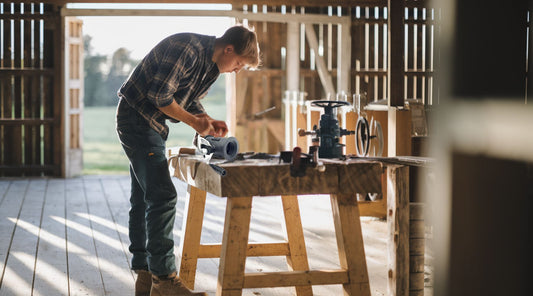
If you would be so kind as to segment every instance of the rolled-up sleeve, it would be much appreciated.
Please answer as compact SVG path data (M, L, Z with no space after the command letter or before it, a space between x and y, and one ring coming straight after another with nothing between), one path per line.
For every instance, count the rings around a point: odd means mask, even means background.
M195 100L188 106L187 111L192 114L201 114L206 113L206 112L203 106L198 100Z
M153 75L147 94L148 99L155 107L163 107L171 104L174 99L174 95L179 87L180 85L180 81L186 78L190 73L190 64L194 62L187 54L186 51L177 57L171 52L168 50L159 58L160 62L156 63L152 63L153 69L150 71Z

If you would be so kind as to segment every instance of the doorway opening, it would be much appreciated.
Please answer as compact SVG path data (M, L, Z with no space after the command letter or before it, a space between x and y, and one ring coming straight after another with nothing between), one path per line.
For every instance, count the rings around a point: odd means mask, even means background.
M81 16L75 17L83 22L84 64L84 81L83 140L83 167L82 174L127 174L129 169L127 159L118 141L115 130L115 112L118 101L116 93L133 69L156 44L166 37L179 32L191 32L220 37L227 28L234 24L234 19L229 17L185 16L102 16ZM221 120L226 120L226 74L222 74L210 89L202 104L211 117ZM194 130L185 124L168 123L170 131L166 147L191 146ZM227 4L217 7L201 5L168 5L164 9L228 9ZM100 5L93 7L71 4L66 8L133 9L127 5ZM140 6L136 4L134 9L161 9L160 5L150 4Z

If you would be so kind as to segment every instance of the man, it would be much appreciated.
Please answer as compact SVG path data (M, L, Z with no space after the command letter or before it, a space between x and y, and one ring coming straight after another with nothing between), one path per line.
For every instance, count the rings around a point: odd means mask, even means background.
M117 110L117 134L130 162L131 188L129 222L130 252L132 252L132 268L138 274L135 286L135 295L207 295L203 293L194 293L182 285L176 273L173 233L177 195L169 173L165 151L165 142L168 136L167 119L173 122L181 121L189 125L200 135L226 136L228 129L225 122L213 119L207 115L199 100L205 96L209 88L221 73L237 72L246 67L256 68L260 63L258 42L255 32L241 25L237 25L228 29L221 38L191 33L180 33L168 37L155 46L134 70L131 75L117 93L120 99Z

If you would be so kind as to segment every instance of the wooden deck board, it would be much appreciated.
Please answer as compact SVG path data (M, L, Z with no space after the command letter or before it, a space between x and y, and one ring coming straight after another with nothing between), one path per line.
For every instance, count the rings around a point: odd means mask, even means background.
M0 178L0 295L31 295L33 289L33 295L133 295L134 274L130 270L131 255L128 251L129 240L127 231L130 185L129 176L87 176L74 179ZM339 262L331 213L331 205L328 196L308 196L299 199L310 269L333 269L339 267ZM372 296L386 295L387 276L386 269L386 221L363 218L362 223ZM282 224L283 216L281 200L279 196L254 199L252 206L252 218L249 242L277 242L284 238ZM221 243L226 199L207 194L205 217L201 239L201 243ZM219 258L199 259L195 288L214 295L216 290ZM246 263L246 272L286 271L287 267L285 256L272 257L249 257ZM176 256L178 244L180 240L186 185L174 178L178 194L177 213L175 228ZM294 294L294 288L245 289L243 295L281 296ZM342 295L342 285L313 286L314 295Z
M68 273L68 266L66 246L66 231L65 224L57 222L57 219L64 219L66 209L65 180L58 179L56 180L51 180L46 184L45 198L39 235L39 243L37 247L37 259L35 263L35 277L32 289L42 295L68 295L69 288Z

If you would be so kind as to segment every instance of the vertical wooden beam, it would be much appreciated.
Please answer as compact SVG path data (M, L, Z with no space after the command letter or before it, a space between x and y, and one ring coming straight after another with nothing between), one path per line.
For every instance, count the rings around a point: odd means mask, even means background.
M323 57L318 55L318 43L316 35L314 28L312 24L305 24L305 31L306 35L310 48L314 51L317 69L318 74L324 88L325 92L330 94L334 97L336 92L333 83L331 76L328 71L325 63ZM343 59L341 57L339 60ZM340 67L340 65L337 66Z
M54 84L52 98L54 102L52 111L58 122L53 128L53 140L55 143L53 153L54 175L59 176L66 177L66 168L64 159L66 158L66 149L61 143L65 138L65 130L66 120L62 117L64 108L65 96L63 91L65 82L65 76L64 72L65 58L64 48L65 40L65 17L60 15L60 6L56 5L52 7L54 16L54 30L55 32L53 37L54 47L54 59L53 63L54 71Z
M396 107L399 106L404 106L404 42L404 17L405 1L400 1L388 0L388 9L389 13L388 22L388 69L387 73L388 81L388 105Z
M296 113L294 109L297 105L293 103L291 93L300 91L300 42L299 44L300 36L300 24L297 22L289 22L287 25L287 36L286 73L286 86L287 94L285 98L285 142L285 149L288 150L296 145L296 132L294 124L297 121L295 117Z
M531 171L533 167L524 160L509 160L483 156L476 152L469 154L450 151L450 169L448 173L451 180L449 196L442 196L450 199L451 206L450 217L450 239L445 246L446 252L437 252L435 275L444 281L435 281L435 296L452 295L456 296L477 295L528 295L531 290L531 252L533 245L530 238L532 221L531 215L533 186ZM435 244L447 243L438 234ZM448 267L441 262L440 256L446 256Z
M286 89L290 91L299 91L300 69L299 47L300 31L300 27L299 23L295 22L289 22L287 25L287 48L286 61L287 83Z
M2 46L3 50L2 65L3 68L8 69L13 68L12 53L13 49L11 43L13 36L11 33L12 28L11 21L8 19L11 12L10 4L5 4L3 15L6 15L6 19L3 23L3 42ZM1 85L0 91L1 93L2 114L0 116L7 119L12 118L13 99L11 77L8 76L0 81ZM1 141L0 146L2 154L0 158L2 164L9 165L13 164L13 159L11 156L13 152L12 144L7 141ZM2 135L4 139L12 139L14 131L12 126L2 126ZM4 175L10 175L5 173L4 173Z
M62 175L66 177L72 177L71 172L71 159L70 155L71 141L70 137L72 126L70 111L72 107L71 102L72 104L69 84L70 86L73 67L72 66L72 52L69 41L72 29L68 17L61 17L61 29L60 31L62 42L58 44L62 57L61 59L64 61L61 65L63 72L63 76L60 77L61 82L61 91L64 99L60 101L63 106L61 120L62 118L62 125L61 146L64 153L61 159L63 169L62 170Z
M34 8L33 33L33 44L34 42L32 67L35 69L42 69L41 47L35 45L40 44L41 37L41 23L38 17L40 13L36 4L34 4ZM41 82L44 76L40 75L34 77L32 81L32 91L31 102L32 107L31 112L33 118L39 119L41 118L42 102L43 90L42 92ZM43 149L41 144L43 140L42 139L41 126L34 126L34 132L32 136L32 140L35 146L35 162L38 166L43 164L41 153Z
M232 198L227 198L226 214L225 218L222 245L221 256L220 260L217 287L217 296L227 296L242 295L242 290L244 282L244 277L245 265L251 215L252 197L236 197Z
M532 36L533 34L531 16L529 18L529 36L528 40L529 42L527 46L528 51L527 52L527 63L526 82L527 80L526 89L526 94L525 103L533 103L533 40ZM530 14L533 10L533 4L530 0L529 8Z
M39 146L33 140L33 134L36 128L35 126L27 125L24 128L24 163L27 165L35 165L36 148ZM24 19L24 43L23 56L24 68L29 69L33 68L31 55L32 53L31 46L32 32L32 19ZM32 82L35 78L29 75L23 76L24 97L23 101L24 111L24 119L32 118L33 103L32 100L35 90L32 89ZM24 4L24 14L29 15L31 14L31 4ZM37 174L32 172L27 174L35 175Z
M12 154L8 156L12 159L14 165L21 168L23 164L22 125L15 125L13 128L13 134L9 141L12 146ZM13 103L14 109L13 118L19 119L22 118L22 104L23 96L22 91L23 91L21 74L14 75L13 96ZM22 65L22 58L21 53L23 36L21 30L21 20L14 20L14 69L21 69ZM14 3L14 15L20 16L22 11L21 10L21 3ZM21 176L23 173L22 168L14 173Z
M284 218L288 244L289 244L290 254L287 258L288 267L290 271L297 270L305 271L309 270L308 260L303 231L297 195L293 195L289 196L281 196L283 206ZM312 286L297 286L295 287L297 295L313 295Z
M388 295L395 296L407 296L409 292L409 195L409 169L406 165L401 167L395 166L389 166L387 169L388 188L387 192L388 214L387 220L389 237L388 242Z
M422 203L411 202L409 205L409 296L424 295L424 290L425 244L425 232L424 209L424 204Z
M344 22L338 26L338 43L337 47L338 51L337 58L338 58L337 65L337 88L338 92L344 92L349 95L351 91L351 85L350 81L352 65L351 64L351 21L347 22Z
M526 64L527 32L528 4L532 1L516 1L516 3L503 3L496 0L484 1L486 8L482 14L478 14L479 6L469 1L456 1L455 26L452 48L453 52L452 70L450 74L452 95L458 98L472 100L484 100L488 98L495 98L507 100L512 99L522 103L525 98L526 81L525 76ZM531 10L528 16L531 20ZM531 27L529 37L531 40ZM498 22L493 21L498 18Z
M370 289L361 225L357 199L355 194L332 194L331 197L332 210L339 254L340 264L342 268L348 271L349 282L343 285L344 295L350 295L371 296Z
M52 4L44 4L44 14L50 16L43 21L43 69L53 69L53 75L43 75L43 97L42 102L43 114L45 118L54 118L53 125L45 125L43 137L44 156L43 165L53 165L54 167L52 174L56 176L64 176L63 152L64 150L61 143L63 142L62 113L62 93L61 80L63 72L61 68L63 53L61 45L64 40L61 36L61 17L56 6Z
M411 113L409 110L390 107L388 111L387 134L387 156L391 157L396 156L407 156L411 155Z
M179 247L179 252L181 255L181 261L179 269L179 276L185 286L191 289L194 289L195 278L197 265L198 255L201 239L201 235L204 215L206 200L206 192L188 184L187 196L185 205L185 209L183 216L183 222L182 224L184 228L181 235L181 241Z

